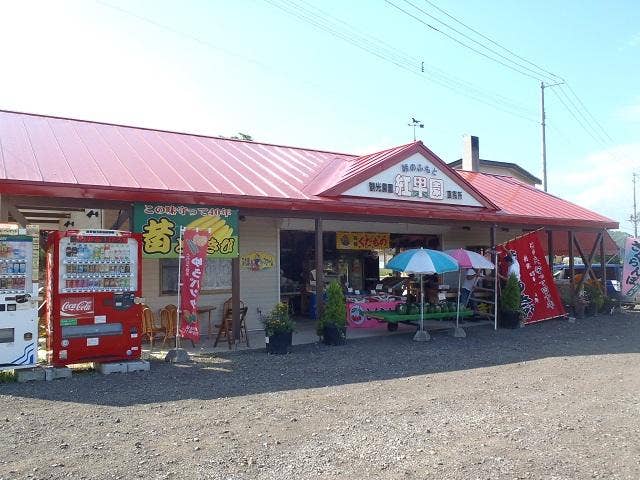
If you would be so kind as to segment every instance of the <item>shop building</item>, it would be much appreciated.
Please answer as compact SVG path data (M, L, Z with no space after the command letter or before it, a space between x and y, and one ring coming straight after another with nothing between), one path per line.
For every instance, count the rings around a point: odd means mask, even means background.
M606 229L619 227L615 221L544 192L517 178L479 171L479 162L470 162L472 170L454 170L419 141L363 156L37 115L4 111L0 113L0 220L73 228L83 227L60 216L70 211L80 220L88 211L99 212L101 228L133 229L136 209L144 205L203 206L230 209L237 216L238 258L211 261L200 304L220 306L231 297L248 305L247 324L250 329L260 329L258 311L268 312L281 299L291 300L302 313L309 313L320 295L292 298L306 287L322 289L325 279L346 278L354 290L370 290L384 281L380 255L417 245L443 249L463 247L487 250L526 231L544 229L548 256L554 254L554 241L589 252L605 251ZM176 300L177 259L173 258L144 258L143 263L143 294L149 306L157 309ZM580 232L582 248L574 237Z

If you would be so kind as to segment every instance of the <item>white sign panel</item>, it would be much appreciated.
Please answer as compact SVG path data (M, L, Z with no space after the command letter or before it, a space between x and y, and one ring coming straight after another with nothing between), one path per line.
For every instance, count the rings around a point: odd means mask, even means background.
M403 161L373 176L369 179L345 191L342 195L351 196L399 200L470 206L483 206L471 194L467 189L454 180L418 152Z

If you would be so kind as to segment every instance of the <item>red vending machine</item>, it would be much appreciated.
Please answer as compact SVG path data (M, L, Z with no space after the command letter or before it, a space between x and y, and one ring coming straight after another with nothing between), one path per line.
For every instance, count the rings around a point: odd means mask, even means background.
M46 292L47 306L47 356L49 363L55 366L89 362L104 362L139 359L141 352L141 234L109 230L77 230L52 232L48 239Z

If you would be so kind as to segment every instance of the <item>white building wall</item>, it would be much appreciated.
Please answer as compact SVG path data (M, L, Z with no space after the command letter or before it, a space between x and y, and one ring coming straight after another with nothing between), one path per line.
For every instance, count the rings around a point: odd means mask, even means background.
M240 275L241 297L248 309L246 321L248 329L260 329L261 325L257 313L259 307L265 314L269 312L279 300L279 236L276 219L248 217L243 221L239 221L239 237L240 255L258 251L270 253L278 260L274 268L255 272L241 269ZM177 304L177 295L160 295L160 261L155 259L143 260L143 292L147 305L157 314L160 309L168 304ZM216 306L217 310L212 313L212 324L219 322L222 312L223 303L231 297L231 289L212 294L202 295L199 302L201 306ZM207 334L207 325L204 321L201 327L201 334Z
M241 298L248 308L247 319L247 329L262 329L256 309L260 308L265 315L279 302L280 288L279 239L278 220L271 218L247 218L245 222L240 222L240 255L258 251L268 253L276 259L276 265L272 268L267 270L253 271L242 269L240 277Z

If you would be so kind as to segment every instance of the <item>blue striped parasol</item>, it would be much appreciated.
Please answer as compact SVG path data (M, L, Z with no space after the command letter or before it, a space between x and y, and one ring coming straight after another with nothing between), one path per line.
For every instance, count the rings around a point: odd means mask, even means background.
M425 341L429 339L428 333L424 329L424 323L423 319L424 311L424 292L422 278L423 274L437 274L455 271L459 269L458 262L452 257L440 251L420 248L408 250L395 256L386 264L386 268L396 271L418 274L420 275L421 304L420 313L420 328L413 339L417 341Z

